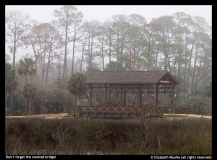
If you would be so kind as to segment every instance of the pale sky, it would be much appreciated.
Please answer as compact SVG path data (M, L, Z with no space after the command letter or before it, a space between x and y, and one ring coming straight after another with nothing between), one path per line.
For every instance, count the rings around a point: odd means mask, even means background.
M108 19L117 14L124 14L128 16L128 15L133 14L138 14L146 18L146 19L148 23L150 22L152 18L157 18L161 16L171 15L177 12L183 12L192 16L199 16L205 18L209 25L212 25L212 6L210 5L74 5L77 7L78 11L82 12L84 16L83 19L89 21L95 19L101 22L103 22ZM6 5L5 8L6 14L8 11L15 10L19 10L23 12L23 13L30 14L31 18L36 20L40 22L52 22L50 21L56 18L52 15L52 12L56 9L61 9L59 8L63 6L57 5Z
M197 16L203 17L207 21L210 26L212 26L212 5L75 5L79 11L83 12L83 20L91 21L92 20L97 20L101 22L105 22L105 20L112 18L112 16L119 14L124 14L128 16L131 14L138 14L146 18L147 23L151 22L152 18L157 18L161 16L167 16L167 15L171 16L177 12L183 12L192 16L192 17ZM59 9L63 6L57 5L5 5L5 12L7 13L10 11L17 10L21 11L25 14L29 14L31 18L39 22L50 22L56 18L52 14L55 9ZM16 54L16 63L21 57L21 55L25 55L26 53L31 52L29 49L24 51L22 49L18 49L18 54ZM8 48L6 45L6 52L10 55L11 59L10 61L12 62L12 54L10 54Z

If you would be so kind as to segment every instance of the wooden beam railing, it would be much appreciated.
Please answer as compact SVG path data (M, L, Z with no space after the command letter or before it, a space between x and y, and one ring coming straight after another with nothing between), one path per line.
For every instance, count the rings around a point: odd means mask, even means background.
M68 108L69 115L74 115L74 116L82 114L86 114L88 115L93 113L96 114L102 113L104 114L108 113L112 114L117 113L121 114L125 114L129 115L130 114L135 116L148 115L153 115L154 113L154 108L151 106L140 106L142 107L134 106L129 106L123 107L119 106L115 107L111 106L91 106L93 107L87 106L73 106ZM174 110L175 114L197 114L197 110L196 108L184 107L175 107ZM155 114L156 114L173 113L172 107L156 107L155 110Z

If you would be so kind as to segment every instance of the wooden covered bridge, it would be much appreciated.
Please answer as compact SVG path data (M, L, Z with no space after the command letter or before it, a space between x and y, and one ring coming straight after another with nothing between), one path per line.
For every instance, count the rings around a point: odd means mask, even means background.
M168 108L164 106L159 107L158 102L158 94L162 94L171 93L172 95L171 99L172 105L169 109L171 113L174 113L174 96L176 91L175 86L181 84L170 72L166 71L99 71L88 79L85 83L89 86L88 101L88 105L84 106L73 106L68 108L69 115L76 115L80 117L88 117L111 118L134 118L144 116L148 117L151 116L158 116L162 117L165 112L168 112ZM152 102L151 105L146 104L146 102L144 98L144 94L151 94L152 98Z

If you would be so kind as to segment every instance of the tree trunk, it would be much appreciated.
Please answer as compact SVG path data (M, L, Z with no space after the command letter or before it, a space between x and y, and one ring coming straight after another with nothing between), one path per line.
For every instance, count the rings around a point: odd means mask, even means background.
M31 99L30 97L28 107L29 111L29 115L33 114L32 113L31 104Z
M50 61L51 57L52 48L51 44L52 46L52 40L51 38L50 50L49 48L48 62L46 73L45 81L47 85L47 83L49 72L49 71L51 60Z
M16 47L16 30L17 32L16 27L16 23L15 25L15 29L14 38L14 42L13 55L13 71L15 71L15 61ZM13 91L10 99L10 103L11 113L12 115L13 101L14 93Z
M109 49L109 67L110 69L108 70L111 70L111 44L112 46L111 42L112 44L111 39L111 30L110 32L109 39L110 41L109 46L110 44Z
M124 37L122 32L121 45L121 52L120 61L122 67L123 65L123 56L124 42Z
M195 53L195 57L193 70L193 74L191 88L191 93L195 92L194 91L194 84L195 76L196 68L197 56L198 52L199 44L197 44L196 52Z
M29 113L29 99L27 99L27 105L25 107L25 114L28 115Z
M67 35L68 30L68 26L66 22L65 33L65 45L64 43L65 49L64 61L63 72L63 80L67 79L67 41L68 33Z
M49 65L47 67L48 67L46 73L45 81L47 85L47 83L49 72L49 66L51 64L47 64Z
M165 48L163 52L164 52L164 70L167 70L167 54L165 50Z
M155 62L155 70L157 68L158 60L158 51L159 51L157 47L156 57Z
M28 81L27 80L27 73L26 72L25 77L26 85Z
M74 54L75 46L76 36L76 32L74 35L73 43L73 47L72 60L72 75L74 71Z
M181 79L181 63L180 58L181 60L181 55L180 42L178 42L178 46L179 44L178 49L178 76L177 77L180 82Z
M61 69L60 71L61 67L61 62L59 57L58 69L58 73L59 79L60 80L61 75ZM60 82L59 80L59 84Z
M194 93L194 80L196 75L195 74L196 70L197 56L199 46L197 43L197 48L195 53L194 62L193 75L191 85L191 93Z
M129 71L132 71L132 58L131 45L130 47L130 51L129 49L130 54L129 65ZM121 62L121 66L124 66L122 64L122 60Z
M104 45L103 47L104 43L103 45L104 39L103 37L102 42L102 49L101 47L102 53L101 52L102 56L102 62L103 72L104 70Z
M195 78L194 87L193 85L194 89L193 89L195 92L198 84L202 78L201 79L200 77L198 81L199 72L199 71L202 66L202 58L200 61L200 65L197 70L197 74L195 74Z
M192 46L190 56L188 63L188 67L187 80L186 79L187 83L187 87L186 85L187 92L188 94L188 90L189 86L188 88L189 84L190 71L191 67L191 61L193 52L193 48L194 46L192 43Z
M117 61L119 61L119 43L118 45L119 41L118 43L119 39L119 31L118 29L117 34L116 47Z
M91 67L92 65L93 52L92 54L93 50L92 52L93 49L93 38L94 40L93 34L91 40L90 53L91 58L90 65Z
M134 68L133 66L135 72L136 69L136 62L137 58L136 57L135 44L135 39L133 39L133 48L134 62Z
M185 73L184 78L184 82L185 88L184 86L184 91L187 92L187 87L186 89L187 83L187 71L186 73L187 67L187 50L188 52L187 45L188 45L187 42L188 42L187 33L185 35L185 62L184 67L185 71L184 75Z
M83 60L85 47L86 42L86 38L84 44L83 42L82 53L81 62L80 69L80 73L82 70Z
M33 52L34 50L35 62L35 77L37 74L37 60L38 60L37 56L34 45L32 43Z
M79 106L80 104L80 96L78 95L76 95L76 105Z
M15 61L16 47L16 30L17 32L16 28L16 24L15 26L15 30L14 37L14 41L13 54L13 70L15 70Z
M11 116L13 113L13 101L14 93L12 91L11 95L10 102L11 114L10 112Z
M42 65L43 63L42 68L42 84L44 84L44 80L45 68L45 62L46 48L46 43L45 41L44 52L44 56L42 58Z
M150 69L150 65L151 61L150 63L151 59L150 56L151 58L150 49L150 40L149 38L148 47L148 66L147 70L149 71Z
M90 67L91 61L90 48L90 40L91 38L89 33L88 46L88 55L89 59L88 64Z

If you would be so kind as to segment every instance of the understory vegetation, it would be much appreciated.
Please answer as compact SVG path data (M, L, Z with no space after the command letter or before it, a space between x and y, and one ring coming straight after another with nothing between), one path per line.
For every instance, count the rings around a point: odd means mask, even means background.
M89 102L88 96L90 92L84 82L98 71L146 71L163 70L168 71L181 83L176 88L175 104L179 107L193 107L198 109L198 114L212 114L212 27L204 18L197 15L193 16L183 12L175 12L171 15L157 17L148 22L142 15L135 13L129 15L121 14L114 14L103 22L101 22L93 17L91 21L86 21L83 14L76 6L70 5L65 5L53 10L50 14L54 15L48 22L39 22L29 15L19 10L7 11L5 17L5 109L5 115L23 115L61 113L66 113L69 106L81 104L87 105ZM163 105L172 106L171 95L166 93ZM151 97L145 101L151 102L153 98Z
M51 155L51 154L60 155L103 154L104 155L109 154L140 155L138 154L153 155L212 155L212 121L205 119L190 119L176 120L166 118L158 120L156 119L144 120L112 120L82 119L68 119L56 120L34 119L6 119L5 132L6 139L5 142L5 154L20 154L24 155L29 154L40 155L44 154Z

